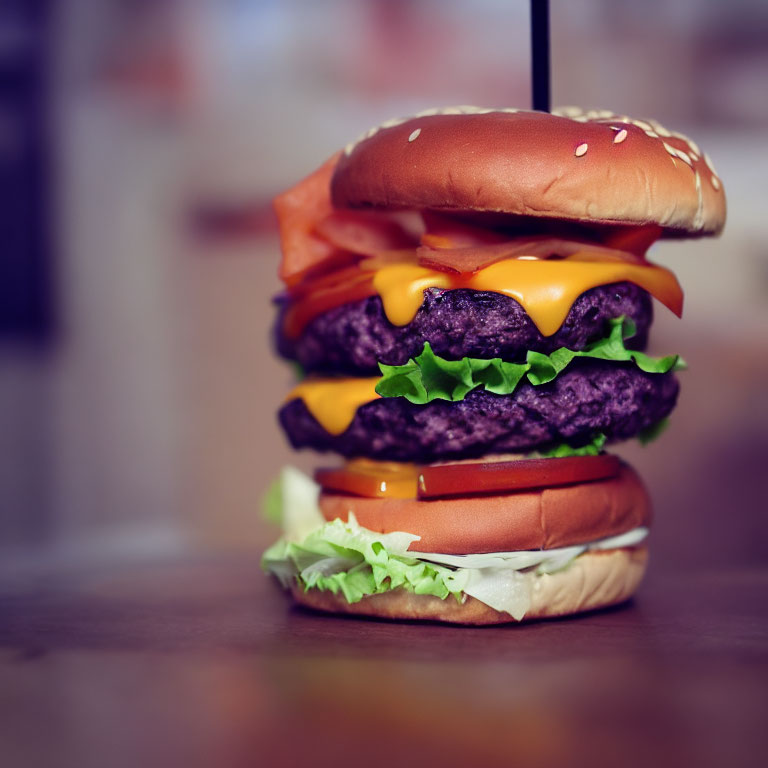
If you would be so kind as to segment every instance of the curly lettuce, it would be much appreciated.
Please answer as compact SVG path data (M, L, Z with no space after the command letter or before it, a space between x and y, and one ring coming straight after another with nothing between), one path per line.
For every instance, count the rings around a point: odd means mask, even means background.
M571 350L563 346L548 355L528 350L525 363L505 362L499 358L483 359L465 357L457 361L449 361L435 354L427 341L424 346L422 353L403 365L395 366L379 364L382 376L376 387L376 392L383 397L403 397L415 404L425 404L439 399L457 402L463 400L469 392L479 388L494 394L511 395L524 378L535 387L551 382L577 358L587 358L617 362L632 362L642 371L654 374L683 369L686 365L677 354L656 358L639 351L626 349L624 340L635 335L637 327L629 318L621 317L610 321L611 328L609 336L593 343L583 350Z
M607 440L607 436L602 433L596 433L588 443L582 446L574 447L565 442L547 448L543 448L530 454L530 458L560 458L578 456L596 456L600 454Z
M452 594L458 601L469 580L467 573L415 558L406 554L409 545L421 537L403 532L384 534L373 532L358 525L351 512L347 522L337 519L326 523L311 533L299 543L281 539L266 551L262 559L262 568L275 574L284 586L288 586L295 577L305 589L329 590L334 594L341 592L349 603L355 603L367 596L383 593L401 587L416 594L431 595L444 599Z

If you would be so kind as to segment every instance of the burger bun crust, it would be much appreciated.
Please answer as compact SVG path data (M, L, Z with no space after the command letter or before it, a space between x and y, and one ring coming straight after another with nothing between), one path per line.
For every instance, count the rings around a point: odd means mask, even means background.
M389 123L372 131L340 157L332 182L332 200L336 208L427 209L472 212L492 212L601 225L659 225L667 236L697 236L717 234L724 225L726 209L723 187L710 162L694 142L652 121L637 120L603 111L580 113L572 108L565 115L511 110L502 111L456 108Z

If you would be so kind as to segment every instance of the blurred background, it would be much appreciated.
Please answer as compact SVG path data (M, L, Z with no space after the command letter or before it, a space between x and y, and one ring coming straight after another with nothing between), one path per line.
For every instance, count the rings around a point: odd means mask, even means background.
M528 3L487 0L9 0L0 10L0 172L2 176L0 314L0 557L6 572L209 550L259 550L275 535L259 517L260 496L283 462L310 466L312 457L292 458L273 416L292 377L271 352L270 333L279 249L269 200L371 125L435 105L530 106ZM766 551L764 463L768 455L768 195L765 184L768 161L768 5L760 0L645 0L552 0L553 101L652 117L693 137L713 157L728 194L729 220L722 239L657 245L652 257L675 270L687 294L682 322L658 306L653 347L658 352L681 352L690 363L671 428L652 449L623 448L643 473L657 502L656 567L676 568L704 562L758 564Z

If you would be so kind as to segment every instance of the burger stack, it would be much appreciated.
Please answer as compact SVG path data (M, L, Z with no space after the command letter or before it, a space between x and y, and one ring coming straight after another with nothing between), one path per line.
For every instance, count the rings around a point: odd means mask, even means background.
M684 297L674 274L645 257L658 238L715 235L725 220L724 192L711 163L693 141L658 124L601 111L564 110L556 114L460 107L431 111L376 127L276 200L283 256L279 273L287 288L278 299L277 350L297 365L299 379L280 410L279 420L292 445L342 457L323 460L312 479L288 467L271 492L271 504L282 516L284 535L264 556L263 564L301 604L327 612L486 625L569 614L623 602L634 593L645 571L651 511L647 493L635 471L605 449L631 437L649 440L660 431L677 400L679 356L652 357L645 353L655 300L680 316Z

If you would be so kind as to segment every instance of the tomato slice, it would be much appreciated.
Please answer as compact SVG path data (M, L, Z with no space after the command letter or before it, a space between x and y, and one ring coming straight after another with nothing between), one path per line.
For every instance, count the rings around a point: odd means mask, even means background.
M621 463L616 456L604 454L597 456L515 460L509 461L484 461L423 466L393 462L381 462L365 459L356 459L339 468L323 468L315 470L315 479L324 490L369 498L426 499L496 494L581 483L613 477L620 473Z
M324 489L369 498L382 498L415 499L417 495L417 484L420 468L413 464L390 462L377 462L364 459L357 459L347 462L346 467L333 469L319 469L315 471L315 479Z
M612 455L535 459L524 459L515 461L444 464L421 467L418 485L418 498L427 499L456 496L499 493L572 484L607 478L617 475L621 465L619 459Z

